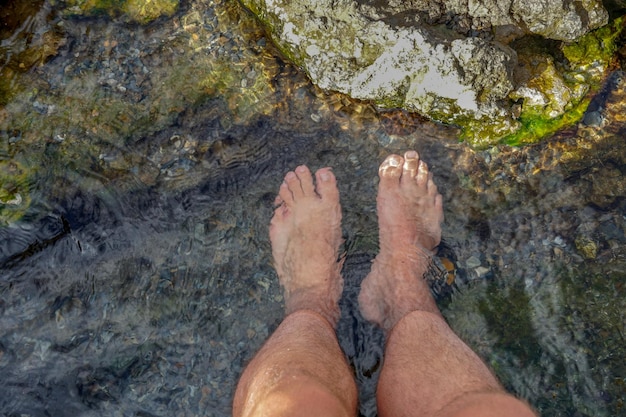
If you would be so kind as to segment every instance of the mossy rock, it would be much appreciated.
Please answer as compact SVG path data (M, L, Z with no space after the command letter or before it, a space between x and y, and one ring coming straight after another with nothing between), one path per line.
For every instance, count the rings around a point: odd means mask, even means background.
M142 24L146 24L163 16L171 17L179 7L179 0L52 0L53 7L57 5L62 9L64 14L71 16L96 16L107 15L111 17L115 17L122 16L130 21Z
M500 141L510 145L521 145L534 143L580 121L584 115L592 96L598 92L615 57L615 53L618 47L618 40L623 31L626 20L622 16L606 26L589 33L577 42L561 44L559 51L550 53L538 46L526 48L520 50L520 62L534 62L534 72L526 75L526 80L522 80L522 86L542 97L535 101L530 97L520 94L521 88L511 93L510 98L518 101L523 100L519 117L520 127L517 131L503 137ZM474 143L471 136L468 141ZM562 57L558 56L560 51Z
M582 38L577 42L564 44L561 49L570 66L570 70L574 72L583 72L591 66L606 66L613 59L615 52L619 46L619 39L626 23L626 18L622 16L611 23L590 33Z
M23 216L30 205L31 200L30 193L30 178L32 174L23 164L15 161L0 161L0 225L5 225L20 219Z
M581 119L593 94L598 91L616 52L616 42L623 28L623 19L617 19L605 26L585 34L573 42L562 41L571 37L551 37L535 34L516 40L488 41L489 37L473 37L441 30L431 30L430 26L417 23L398 25L381 18L369 18L360 2L343 1L329 2L267 2L260 0L241 0L266 27L270 36L285 56L305 71L313 82L324 90L341 92L359 100L367 100L384 109L400 108L423 115L435 121L459 126L462 130L461 139L476 147L483 148L502 143L518 145L535 142L577 122ZM604 17L588 28L596 28L609 17L598 2L596 11ZM518 63L524 64L528 70L520 77Z

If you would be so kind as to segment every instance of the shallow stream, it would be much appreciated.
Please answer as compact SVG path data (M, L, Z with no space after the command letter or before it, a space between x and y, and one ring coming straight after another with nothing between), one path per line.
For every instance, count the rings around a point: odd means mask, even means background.
M361 387L361 415L376 416L374 390L382 353L382 335L362 319L355 308L358 287L377 249L376 196L377 166L388 153L416 149L429 164L444 199L444 241L432 272L447 284L436 287L440 307L453 329L490 365L507 388L536 407L543 416L626 416L626 180L625 108L626 82L620 70L611 75L604 92L592 103L586 121L536 146L474 150L457 140L458 131L400 111L379 112L370 105L316 89L301 71L286 62L265 38L260 26L235 1L184 1L176 13L143 26L118 16L66 16L48 2L32 2L13 26L2 32L4 103L0 108L0 403L0 415L229 416L235 384L244 366L282 319L282 296L271 263L267 228L274 198L284 173L303 162L313 169L331 165L339 182L344 218L346 288L338 334ZM16 11L22 2L8 2Z

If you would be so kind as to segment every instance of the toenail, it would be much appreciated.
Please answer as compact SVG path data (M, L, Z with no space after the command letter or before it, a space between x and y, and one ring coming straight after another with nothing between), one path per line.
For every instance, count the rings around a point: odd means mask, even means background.
M285 177L287 179L294 179L296 177L295 173L290 171L290 172L287 173Z
M398 158L390 158L389 161L388 160L390 166L392 166L396 167L400 166L400 162Z
M304 173L306 171L306 167L303 165L296 167L296 172L300 173Z
M321 171L319 175L320 175L320 179L323 181L327 181L330 180L330 176L329 172L325 171Z
M412 150L408 151L407 150L406 156L405 154L406 158L411 159L417 159L418 157L418 155L416 151Z

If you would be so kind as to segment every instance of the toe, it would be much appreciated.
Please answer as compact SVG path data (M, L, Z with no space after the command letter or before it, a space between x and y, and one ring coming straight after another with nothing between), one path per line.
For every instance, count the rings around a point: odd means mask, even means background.
M304 165L301 165L296 168L295 172L300 182L304 195L308 196L313 195L315 192L314 188L312 175L308 167Z
M444 219L443 206L442 196L441 194L437 194L435 198L435 207L437 210L439 214L439 222L442 223Z
M379 176L381 180L381 183L385 183L390 184L394 183L399 183L399 180L402 174L402 168L404 161L402 157L398 155L390 154L382 163L379 168Z
M432 197L433 199L439 194L438 191L437 185L434 183L433 176L432 172L429 172L428 176L427 185L427 189L428 195Z
M429 176L428 166L425 162L420 160L417 173L416 180L418 187L421 192L426 193L428 184Z
M277 198L278 199L279 198L288 206L292 204L293 204L294 198L292 191L291 191L289 186L285 179L281 185L279 189L279 194Z
M271 236L274 232L273 231L277 226L286 216L288 210L286 206L282 205L275 208L273 215L270 222L270 234Z
M336 179L331 169L329 168L320 168L316 173L316 177L317 181L316 190L319 196L323 199L338 200L339 198L339 194L336 183Z
M304 192L302 188L300 180L296 174L292 170L286 174L285 178L285 182L286 182L293 196L294 200L298 199L304 195Z
M402 176L402 181L407 181L412 180L416 177L418 169L419 161L419 156L417 152L413 150L409 150L404 155L404 160Z

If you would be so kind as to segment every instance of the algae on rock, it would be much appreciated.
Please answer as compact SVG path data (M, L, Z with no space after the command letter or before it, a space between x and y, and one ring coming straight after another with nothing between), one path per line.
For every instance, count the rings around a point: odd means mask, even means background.
M162 16L172 16L178 8L179 0L51 0L51 4L60 6L66 15L75 16L86 16L107 15L111 16L124 15L128 20L139 23L144 24L148 23Z
M515 52L503 44L487 41L477 37L452 36L420 27L390 25L382 20L372 21L362 13L357 2L352 0L309 2L300 0L289 2L263 2L244 0L244 5L255 11L272 31L271 35L281 50L297 64L303 67L315 84L324 89L342 92L358 99L371 100L383 108L403 107L448 123L458 123L469 118L479 119L486 117L503 132L514 132L517 124L504 107L499 105L513 88L511 78L516 62Z
M598 0L583 1L575 7L569 2L504 2L496 0L481 6L453 0L379 2L371 0L323 0L313 3L301 0L287 1L241 0L267 27L273 40L285 55L304 70L315 84L322 88L346 94L354 98L372 101L381 108L401 107L441 122L458 125L463 129L462 138L477 146L490 146L503 140L509 143L530 143L580 119L588 100L586 96L600 84L615 50L610 41L605 48L597 46L599 40L615 39L624 24L620 20L600 29L608 21L608 13ZM535 39L549 39L551 51Z
M8 161L0 161L0 226L3 226L22 217L28 208L31 200L29 191L31 179L33 173L32 169L28 169L21 163L14 160Z
M520 64L516 73L518 87L510 95L510 99L522 101L520 116L521 128L503 139L508 144L516 145L534 142L580 120L583 116L591 99L590 95L598 91L611 64L618 46L617 41L624 28L625 18L619 18L606 26L589 33L574 43L561 44L558 51L549 51L537 45L533 46L533 41L527 43L517 49ZM566 60L557 61L560 52Z

